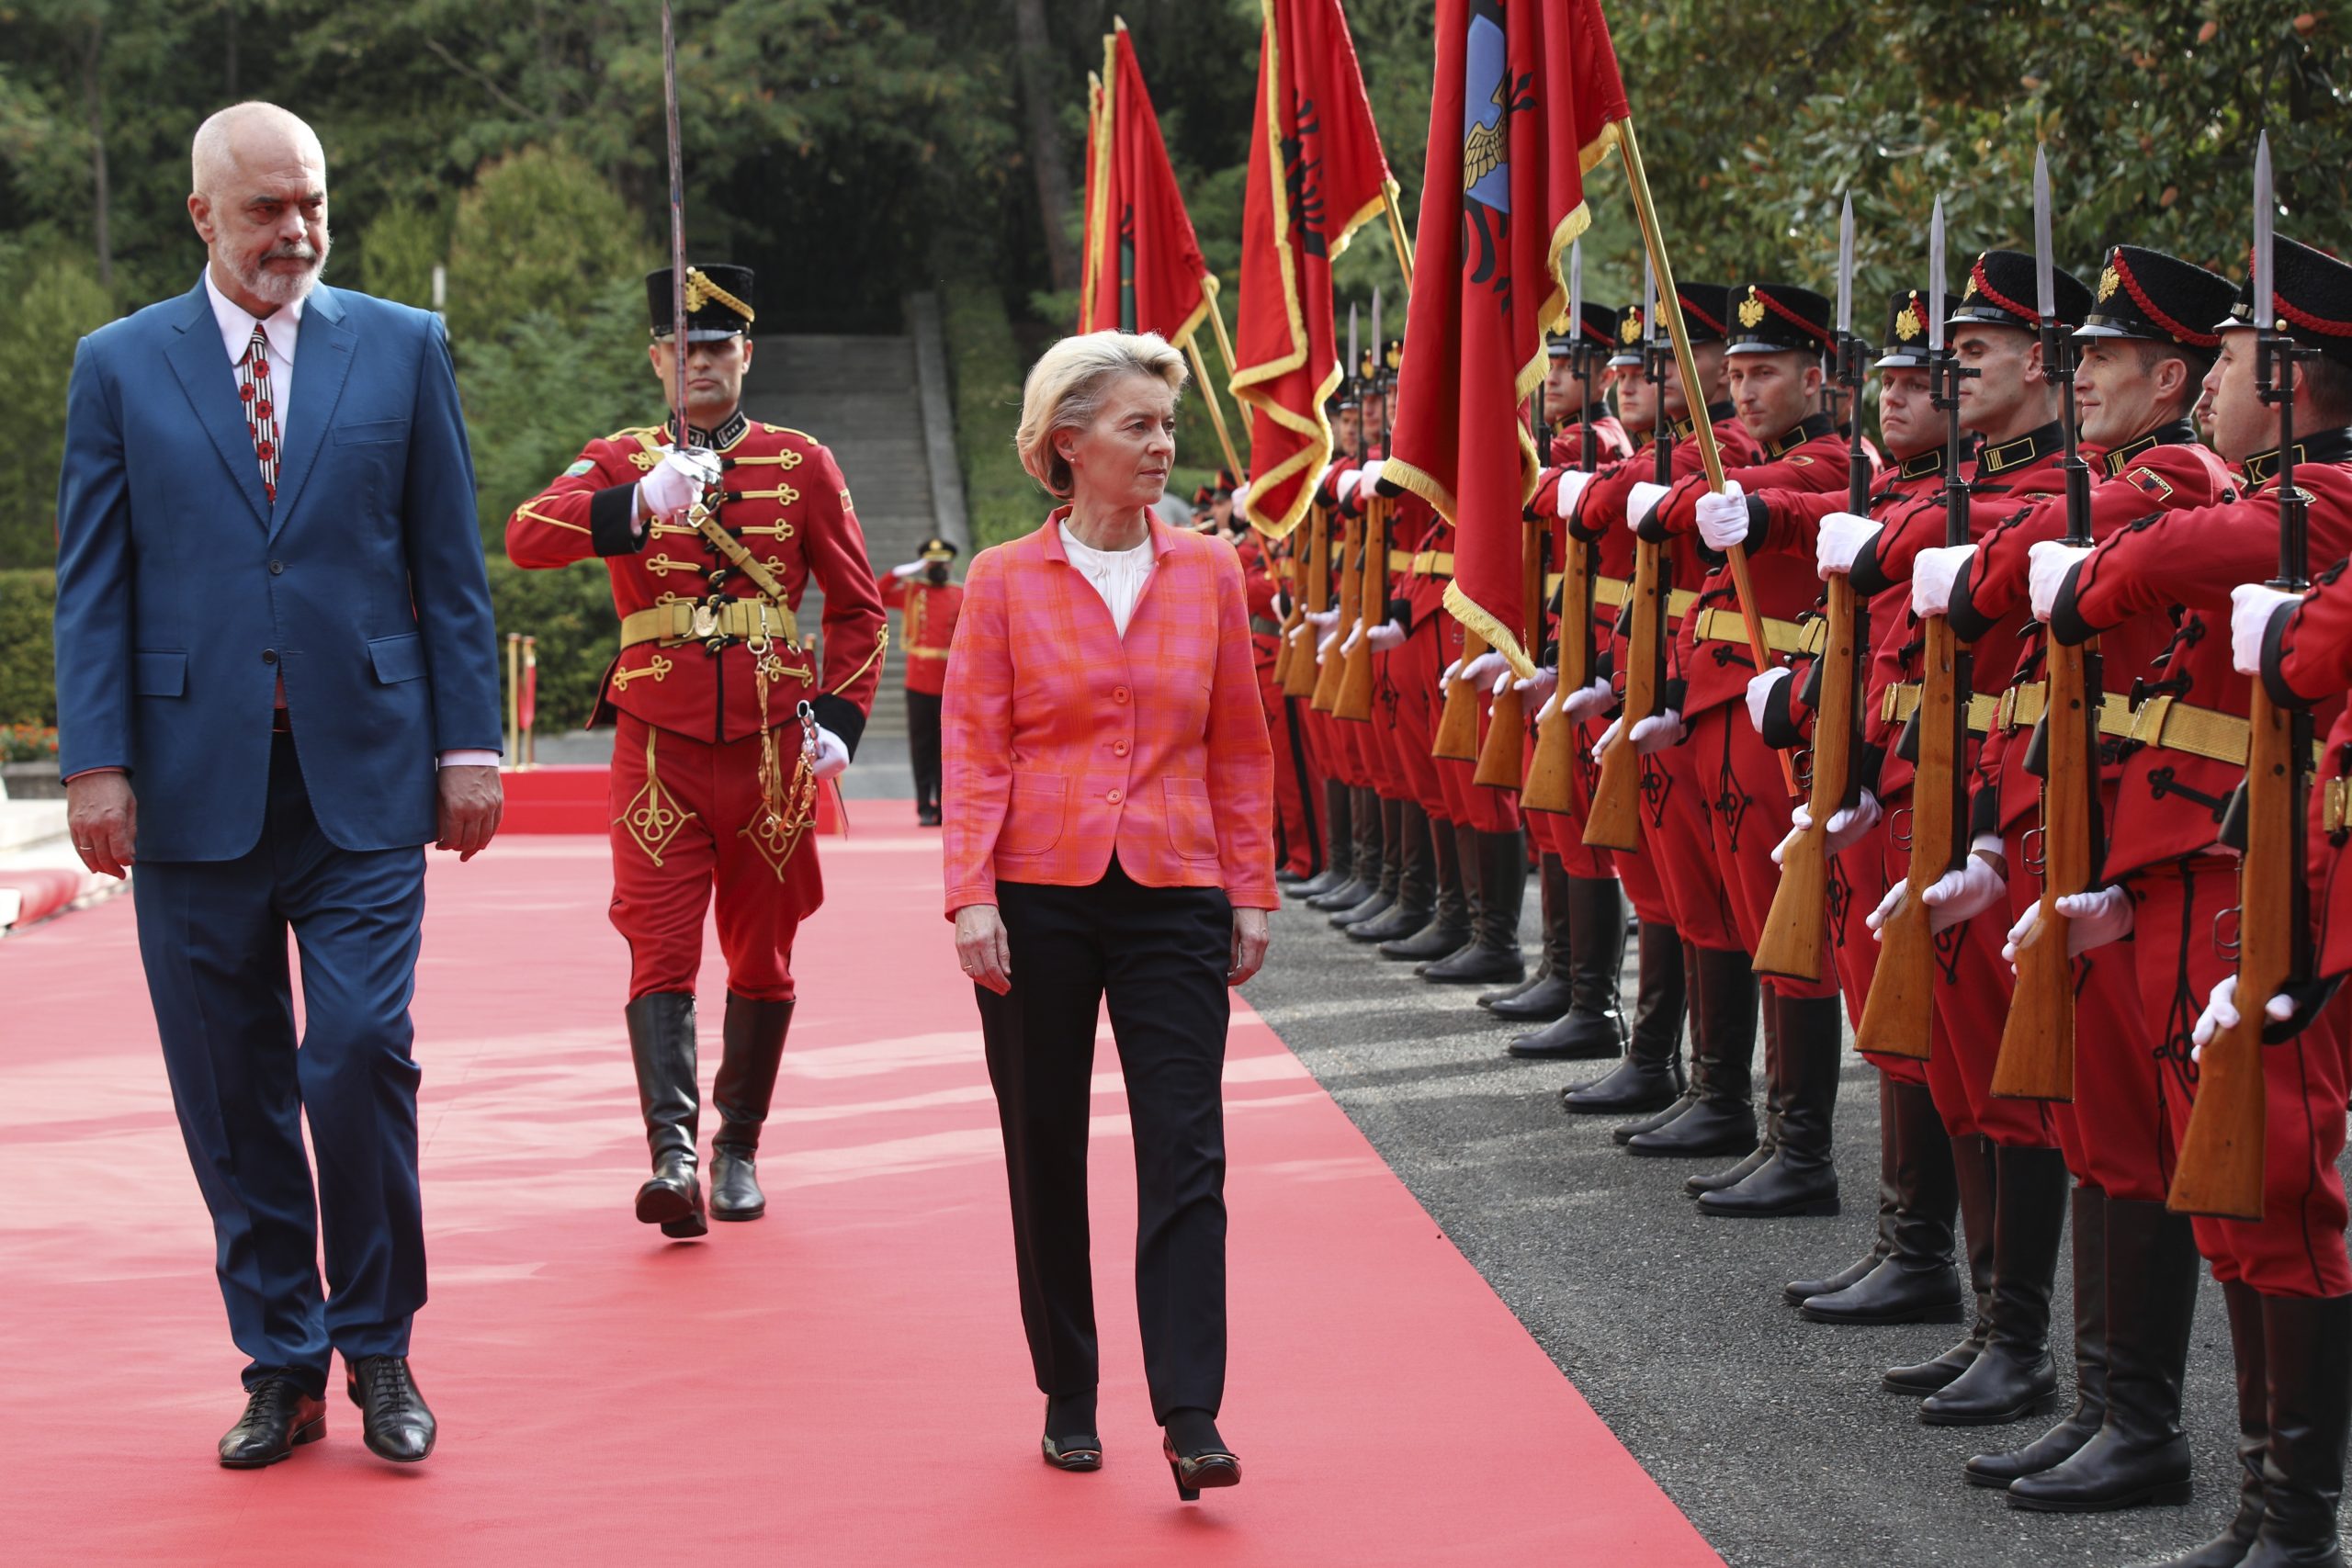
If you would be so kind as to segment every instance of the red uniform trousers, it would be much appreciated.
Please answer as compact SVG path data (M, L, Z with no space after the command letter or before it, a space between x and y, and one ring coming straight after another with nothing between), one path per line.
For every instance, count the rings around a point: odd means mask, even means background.
M2052 1122L2071 1171L2115 1200L2163 1201L2171 1174L2171 1150L2165 1136L2156 1057L2143 1007L2132 942L2128 939L2075 958L2075 1091L2073 1101L2052 1104ZM2024 837L2034 822L2029 816L2011 825L2005 836L2012 923L2039 902L2040 879L2026 874ZM2115 819L2112 787L2104 805L2106 821Z
M1517 788L1483 787L1475 784L1475 761L1437 759L1434 764L1447 807L1447 818L1481 832L1505 834L1517 831L1521 825ZM1439 668L1430 671L1430 686L1442 712L1442 697L1437 695L1436 679L1445 667L1464 658L1465 627L1448 613L1430 616L1439 626L1435 649ZM1481 693L1479 733L1482 745L1488 728L1490 696Z
M618 716L610 785L615 885L609 918L631 947L630 1000L654 993L694 993L703 950L703 922L716 886L718 930L730 991L752 1001L791 1000L795 994L789 962L797 923L822 902L822 886L813 833L805 833L778 873L752 830L763 815L758 780L758 737L717 745L653 728L623 711ZM797 726L779 734L780 762L789 770L797 761Z
M1792 807L1781 769L1781 753L1765 744L1739 704L1720 704L1695 716L1682 749L1692 751L1707 784L1708 821L1714 869L1727 893L1743 947L1752 954L1758 947L1779 883L1779 867L1770 855L1791 829ZM1839 995L1835 967L1825 964L1822 976L1812 982L1788 976L1766 976L1763 983L1785 998L1817 1000Z
M1886 829L1882 821L1842 852L1830 858L1826 872L1829 949L1835 974L1845 998L1849 1023L1858 1026L1876 966L1879 944L1865 920L1888 890ZM1861 1052L1864 1060L1894 1082L1923 1088L1929 1087L1926 1064L1911 1058Z
M1687 943L1712 951L1748 951L1739 932L1729 895L1714 867L1706 796L1694 749L1686 744L1668 747L1642 759L1642 854L1658 885L1673 925Z
M1990 1087L2010 997L2014 973L2000 953L2010 920L1997 906L1936 937L1935 1016L1926 1077L1939 1115L1951 1135L1983 1134L1998 1145L2020 1147L2059 1147L2054 1120L2045 1103L1993 1096ZM1907 876L1909 855L1888 831L1883 837L1888 887ZM1884 806L1889 818L1908 808L1908 784Z
M1398 649L1385 656L1383 678L1395 693L1396 737L1399 764L1408 783L1411 797L1432 820L1451 822L1446 799L1431 753L1440 710L1437 678L1443 665L1438 655L1440 633L1432 619L1424 618Z
M1609 851L1584 845L1581 816L1528 809L1522 805L1521 816L1536 852L1556 855L1568 875L1588 879L1610 879L1617 874ZM1582 798L1589 799L1591 780L1589 732L1580 729L1581 743L1573 767ZM1530 715L1529 732L1523 750L1522 777L1532 763L1536 748L1534 715Z
M1261 650L1260 664L1261 687L1274 763L1274 801L1284 853L1283 868L1302 876L1312 874L1319 854L1320 780L1310 764L1303 739L1293 732L1288 704L1272 674L1272 659Z
M2292 1039L2263 1049L2267 1092L2264 1219L2253 1223L2199 1217L2193 1221L2197 1245L2220 1280L2240 1280L2262 1294L2327 1298L2352 1292L2352 1267L2346 1247L2346 1196L2336 1165L2346 1143L2346 1064L2342 1009L2331 1006ZM2168 1175L2194 1100L2197 1066L2189 1059L2190 1032L2211 987L2234 968L2214 943L2213 917L2238 901L2237 863L2222 855L2203 855L2133 872L2123 883L2135 901L2134 954L2141 998L2163 1089L2159 1129L2169 1134L2163 1164ZM2258 1009L2266 998L2241 998Z

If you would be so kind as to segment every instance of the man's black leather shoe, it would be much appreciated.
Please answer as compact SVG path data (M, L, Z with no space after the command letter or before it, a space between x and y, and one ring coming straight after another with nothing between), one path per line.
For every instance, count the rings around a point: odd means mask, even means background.
M262 1468L289 1457L294 1448L321 1440L325 1437L324 1401L309 1395L288 1378L271 1377L249 1390L247 1406L238 1422L220 1438L218 1447L219 1463L227 1468Z
M377 1356L346 1360L346 1392L364 1415L364 1441L370 1451L386 1460L402 1463L421 1461L430 1454L436 1436L436 1424L411 1374L406 1357Z

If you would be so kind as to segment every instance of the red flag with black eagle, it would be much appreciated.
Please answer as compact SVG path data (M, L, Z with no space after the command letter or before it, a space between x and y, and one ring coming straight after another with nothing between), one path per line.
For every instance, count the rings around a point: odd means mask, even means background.
M1088 292L1081 303L1080 330L1155 333L1180 349L1207 318L1217 284L1202 254L1172 168L1129 32L1122 20L1108 43L1093 163L1102 183L1090 180Z
M1306 513L1334 444L1324 404L1340 381L1330 268L1357 229L1380 213L1396 190L1380 142L1340 0L1261 0L1261 58L1246 191L1233 396L1250 410L1252 477L1245 508L1250 523L1274 538L1287 534Z
M1437 0L1435 80L1413 292L1386 477L1425 497L1455 525L1454 577L1446 592L1447 608L1525 674L1532 671L1521 599L1522 509L1535 484L1540 465L1521 407L1544 376L1544 333L1565 322L1568 297L1562 262L1571 242L1589 225L1583 178L1616 145L1615 125L1630 114L1612 43L1598 0Z

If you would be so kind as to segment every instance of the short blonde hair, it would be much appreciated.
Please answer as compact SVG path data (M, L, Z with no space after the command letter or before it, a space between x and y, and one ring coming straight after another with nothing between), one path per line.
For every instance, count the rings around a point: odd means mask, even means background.
M1130 374L1158 379L1180 396L1188 375L1182 355L1157 334L1101 331L1061 339L1040 357L1026 378L1016 446L1024 468L1055 497L1068 499L1074 485L1069 465L1054 448L1052 436L1057 430L1084 428L1100 413L1113 382Z

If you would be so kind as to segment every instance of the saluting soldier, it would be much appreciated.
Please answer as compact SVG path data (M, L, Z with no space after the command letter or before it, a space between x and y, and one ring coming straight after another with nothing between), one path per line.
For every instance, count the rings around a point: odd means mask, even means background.
M822 901L812 829L817 782L846 766L866 721L887 644L887 621L848 489L829 450L806 433L750 420L740 408L743 376L752 358L753 277L747 268L714 265L687 269L686 447L666 425L627 429L595 440L546 491L517 507L507 524L508 555L519 567L550 569L598 556L606 561L621 621L621 652L605 678L596 717L614 715L612 919L631 948L627 1021L654 1171L637 1196L637 1217L679 1237L707 1230L697 1160L698 1100L695 994L705 911L713 901L729 976L708 1215L747 1221L765 1212L753 1165L795 1001L789 960L797 925ZM653 333L650 360L675 408L672 275L663 268L647 277ZM812 581L823 594L821 653L804 644L795 612Z
M916 559L896 567L878 584L882 604L899 611L910 760L914 780L919 826L942 826L940 720L949 651L965 590L951 580L952 565L959 552L953 543L936 536L925 540Z
M2127 939L2075 966L2075 1100L2054 1107L2054 1123L2076 1181L2072 1201L2077 1401L2074 1412L2032 1444L1971 1459L1967 1474L1979 1484L2007 1485L2013 1506L2075 1512L2167 1499L2188 1482L2188 1456L2177 1418L2199 1268L2188 1221L2165 1206L2173 1168L2154 1054ZM2075 339L2082 345L2077 387L2081 442L2096 449L2088 522L2095 540L2162 510L2208 506L2234 496L2233 477L2219 457L2197 443L2188 417L2220 342L2211 324L2226 312L2235 289L2221 276L2155 251L2117 245L2104 256L2096 299ZM2028 756L2047 694L2041 637L2029 636L1985 743L1975 796L1976 876L1990 906L2018 918L2010 942L2024 940L2038 915L2039 879L2025 873L2042 801ZM1989 532L1954 581L1950 615L1957 637L1973 642L2016 615L2028 600L2030 548L2064 534L2067 502L2054 496L2028 506ZM2140 614L2101 635L2098 663L2103 676L2098 821L2115 821L2131 694L2175 632L2169 614ZM2124 917L2130 896L2110 886L2068 897L2060 908L2083 943Z
M2177 614L2180 632L2143 687L2102 878L2125 889L2142 998L2158 1052L2168 1128L2184 1130L2197 1087L2197 1038L2236 1020L2232 962L2213 942L2213 917L2238 903L2237 861L2220 845L2221 813L2199 808L2207 797L2224 803L2244 778L2252 658L2235 660L2229 633L2231 588L2271 576L2278 561L2279 415L2258 389L2250 284L2220 327L2221 356L2208 379L2215 450L2238 466L2247 488L2234 502L2155 513L2084 553L2057 543L2037 546L2033 566L2053 637L2077 644L2148 612ZM2346 1041L2338 1010L2287 998L2261 1055L2267 1093L2262 1220L2195 1219L2195 1241L2224 1287L2237 1381L2242 1482L2237 1517L2196 1562L2316 1562L2339 1561L2336 1528L2352 1384L2352 1262L2346 1258L2346 1193L2336 1168L2346 1137ZM2341 563L2352 540L2352 266L2280 237L2276 243L2276 318L2307 357L2295 366L2295 486L2306 495L2310 559ZM2274 695L2333 717L2341 685L2318 680L2292 654L2299 643L2292 616L2279 622L2267 680ZM2334 850L2341 831L2326 822L2323 789L2319 829Z
M1679 675L1667 704L1707 786L1713 870L1729 892L1745 948L1757 952L1780 876L1770 852L1788 834L1790 804L1779 758L1745 713L1746 690L1757 669L1726 553L1747 545L1752 522L1744 497L1747 489L1847 493L1851 446L1820 409L1824 355L1835 350L1831 303L1814 290L1758 280L1736 294L1725 355L1737 417L1759 449L1752 463L1726 468L1724 491L1715 495L1702 476L1680 479L1641 522L1653 537L1697 533L1711 567L1675 645ZM1830 970L1813 981L1776 976L1760 987L1767 1082L1764 1134L1752 1153L1726 1170L1691 1178L1685 1185L1707 1213L1733 1217L1836 1213L1840 1202L1830 1139L1842 1047L1837 976ZM1804 558L1782 552L1757 557L1749 570L1768 655L1794 653L1804 636L1797 621L1818 596L1818 577Z

